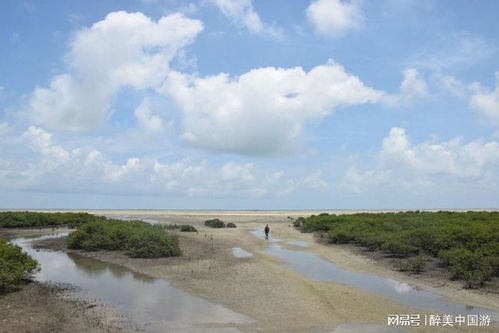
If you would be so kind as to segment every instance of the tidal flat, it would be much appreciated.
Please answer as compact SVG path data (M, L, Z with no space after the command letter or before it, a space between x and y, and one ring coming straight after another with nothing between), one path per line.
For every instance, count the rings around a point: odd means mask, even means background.
M49 239L32 243L42 251L53 251L77 258L88 258L123 268L126 272L121 274L133 280L135 275L148 277L153 281L162 281L180 292L203 300L237 316L233 318L226 314L227 321L212 322L200 320L204 316L192 317L189 324L198 329L227 332L340 332L357 327L382 332L386 331L387 315L395 313L412 313L427 314L442 313L430 307L413 307L383 293L354 286L344 283L305 275L293 267L293 263L272 249L276 241L282 251L296 251L303 255L312 255L349 272L393 280L437 295L447 302L471 307L488 309L491 313L499 311L499 295L482 290L463 289L460 282L446 280L430 275L409 275L392 270L378 259L358 252L350 246L330 245L317 242L313 235L301 233L291 226L294 219L312 212L269 212L255 211L247 212L215 211L211 212L187 211L168 212L146 211L99 211L99 215L111 217L127 216L131 218L148 219L150 223L167 224L191 224L198 229L198 233L178 233L183 256L154 259L129 258L123 251L96 251L90 252L66 249L63 239ZM169 308L159 303L155 311L164 312L164 322L150 320L147 325L140 319L140 307L128 312L112 302L108 305L130 321L137 320L135 329L160 333L162 327L174 324L173 320L168 321ZM238 227L231 229L214 229L205 227L202 222L211 218L219 218L225 222L234 222ZM261 231L266 224L270 225L272 238L268 240L255 236L255 230ZM463 327L441 328L437 332L474 332L472 328ZM254 256L240 259L233 254L233 248L241 248ZM480 328L480 332L493 332L497 330L497 322L488 327ZM97 279L100 274L114 274L106 268L93 272ZM418 331L436 331L431 328L420 327ZM123 329L133 327L123 321ZM309 271L313 270L314 263L310 262ZM158 295L163 290L158 288Z

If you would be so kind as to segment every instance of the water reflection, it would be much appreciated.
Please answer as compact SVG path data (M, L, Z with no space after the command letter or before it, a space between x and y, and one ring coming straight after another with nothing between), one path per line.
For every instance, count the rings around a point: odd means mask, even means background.
M280 240L273 239L272 243L267 250L268 253L287 261L287 266L309 278L346 284L368 291L382 294L404 305L412 308L427 309L435 310L450 314L490 314L494 321L499 321L499 312L493 310L466 305L447 301L437 294L421 289L409 284L392 279L380 277L372 274L362 273L350 271L340 268L337 264L323 259L315 254L301 251L285 249L279 245ZM251 233L260 238L264 238L263 232L259 230L255 230Z
M309 246L308 242L304 241L296 240L290 240L285 243L287 243L291 245L302 247L307 247Z
M134 272L121 265L118 265L95 260L88 260L88 258L79 255L74 253L67 253L67 256L76 264L76 269L81 270L90 276L97 276L109 273L115 278L120 279L125 278L128 274L132 276L134 280L139 280L145 283L153 283L156 279L147 275Z
M237 328L229 327L238 324L251 323L255 320L235 312L218 304L199 298L173 287L167 280L155 279L132 271L123 266L111 264L81 256L62 252L41 250L37 251L32 248L29 239L20 238L12 241L20 246L41 264L41 270L35 278L40 281L50 281L58 283L68 283L78 287L87 293L89 297L97 297L105 304L113 305L135 323L143 327L148 331L204 332L207 330L196 325L209 324L211 326L219 324L227 328L232 332L237 332ZM42 239L60 236L43 236Z
M239 247L234 247L233 249L232 247L233 256L239 258L248 258L253 257L253 254L250 252L246 251L243 249Z

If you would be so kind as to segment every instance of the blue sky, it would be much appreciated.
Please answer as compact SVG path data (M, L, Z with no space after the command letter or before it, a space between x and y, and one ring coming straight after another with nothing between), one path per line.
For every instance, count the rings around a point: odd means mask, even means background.
M499 30L497 1L365 0L227 0L45 1L6 1L0 7L0 208L262 209L496 208L499 191Z

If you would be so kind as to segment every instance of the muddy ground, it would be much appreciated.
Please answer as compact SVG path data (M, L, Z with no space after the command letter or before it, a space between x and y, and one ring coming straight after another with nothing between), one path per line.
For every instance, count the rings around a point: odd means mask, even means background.
M0 295L0 333L69 332L93 333L104 332L128 332L122 329L107 316L107 310L101 305L91 302L86 302L71 296L75 292L71 287L34 282L19 286L16 290Z

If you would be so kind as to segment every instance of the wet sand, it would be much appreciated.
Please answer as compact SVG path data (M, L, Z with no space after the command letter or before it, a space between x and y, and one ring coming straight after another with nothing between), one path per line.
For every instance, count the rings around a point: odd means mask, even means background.
M39 333L52 332L92 333L109 332L130 332L114 322L116 319L115 314L109 309L97 303L85 301L73 296L73 291L65 286L34 282L25 285L21 285L18 289L0 296L0 333L25 332Z
M106 212L100 211L95 213L112 217L128 216L154 219L163 224L177 223L188 223L197 226L199 233L180 233L181 245L184 255L177 258L149 259L131 259L121 253L100 251L82 254L98 259L124 265L134 270L154 277L168 279L176 286L195 295L224 305L233 310L256 319L258 323L239 325L239 330L247 332L329 332L346 323L382 325L377 327L386 328L387 315L408 313L435 314L436 312L410 309L380 294L364 291L347 285L308 279L286 267L281 260L266 253L269 243L252 235L251 230L263 228L266 223L270 224L272 235L284 239L307 242L309 247L289 244L285 246L315 253L349 270L374 274L416 284L428 290L437 292L452 301L499 310L499 298L497 294L485 294L478 290L464 290L459 283L444 283L391 271L384 266L347 248L319 244L315 242L311 234L302 234L291 227L292 220L288 217L306 216L311 212L199 212L112 211ZM238 224L236 229L217 229L205 228L202 224L204 220L215 217ZM477 329L463 327L439 328L421 327L414 331L429 332L473 332ZM251 258L235 258L232 252L235 246L253 254ZM480 328L480 332L497 332L496 327Z

